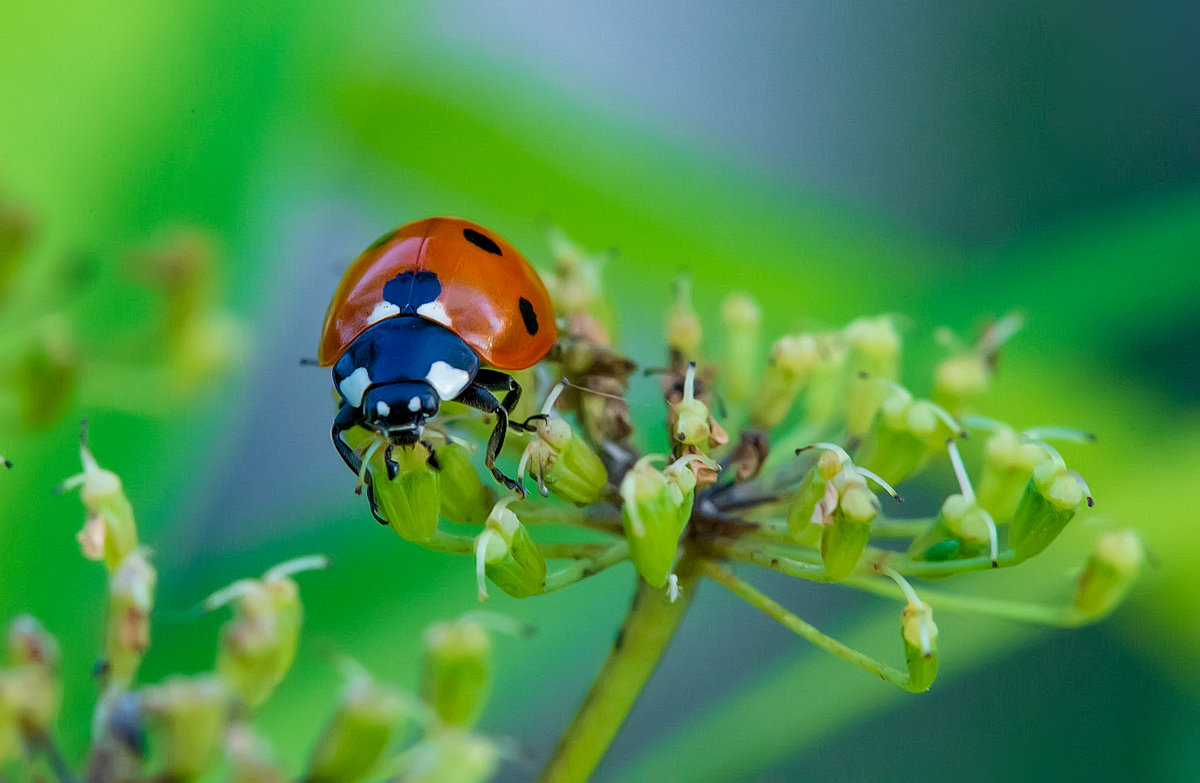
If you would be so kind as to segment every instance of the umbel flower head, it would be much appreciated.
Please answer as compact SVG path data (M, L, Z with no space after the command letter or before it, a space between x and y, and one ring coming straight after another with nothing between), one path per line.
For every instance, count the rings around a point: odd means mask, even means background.
M415 544L449 553L474 555L477 593L487 599L489 582L515 599L564 589L629 559L637 573L638 593L609 661L615 673L635 637L660 653L700 578L710 578L820 647L911 692L928 690L937 674L938 604L1068 627L1092 621L1111 611L1129 590L1142 564L1140 539L1125 531L1106 532L1077 585L1074 604L1060 607L995 600L990 595L942 597L921 582L1017 565L1044 552L1093 503L1089 487L1048 439L1091 440L1070 429L1004 423L978 416L998 367L999 352L1021 327L1019 314L1003 315L971 345L940 334L951 356L913 377L902 375L904 338L897 315L859 317L842 327L764 336L762 310L748 293L729 293L716 314L697 310L690 280L677 281L663 319L664 363L640 371L613 340L618 331L604 293L600 261L555 231L552 241L553 262L543 274L558 320L560 339L540 366L521 374L525 394L544 401L540 411L510 428L500 462L516 463L520 497L479 470L488 423L450 415L428 421L423 444L397 448L413 455L391 461L381 458L378 437L360 428L345 438L362 460L361 482L374 486L383 520ZM759 591L729 566L740 563L902 600L900 627L905 668L893 667L828 637ZM662 389L664 405L655 412L629 409L629 388L654 376ZM918 479L922 496L939 491L933 516L906 516L900 495ZM581 769L569 731L552 763ZM722 343L711 358L705 329L711 323ZM577 720L587 722L595 706L589 698ZM955 476L937 490L937 476Z

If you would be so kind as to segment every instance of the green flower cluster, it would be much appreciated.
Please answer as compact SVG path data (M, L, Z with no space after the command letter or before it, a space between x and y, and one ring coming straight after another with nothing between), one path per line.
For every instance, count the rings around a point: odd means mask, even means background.
M720 350L705 353L705 318L695 311L689 282L681 279L665 322L666 367L658 371L665 403L658 423L634 421L625 399L636 365L621 354L611 337L616 332L602 286L602 257L591 257L557 232L552 238L553 266L543 272L564 335L542 365L519 379L546 396L535 433L510 432L510 459L519 459L518 478L536 494L498 498L496 486L482 479L471 452L483 432L477 418L450 409L427 428L431 439L389 479L380 451L381 436L361 429L355 436L385 520L401 537L431 549L475 556L479 597L488 598L487 582L518 599L558 590L629 559L639 574L638 596L657 590L668 604L681 603L699 577L711 578L813 642L909 691L926 691L936 675L938 629L931 612L940 604L1059 625L1076 625L1097 620L1115 607L1135 580L1144 559L1140 538L1127 531L1106 532L1079 578L1073 603L1057 607L919 590L912 582L1014 566L1040 554L1092 500L1087 485L1048 441L1086 441L1090 436L1064 429L1023 430L974 414L991 383L1000 349L1021 327L1016 314L1000 318L972 345L942 334L950 355L932 370L928 399L919 396L900 379L903 339L894 316L860 318L841 328L782 335L766 346L758 304L745 294L731 293L720 307ZM728 568L735 563L751 564L805 579L894 596L903 602L898 621L906 667L896 669L824 635L773 601ZM591 769L576 758L603 750L616 727L600 731L568 730L545 779L576 779ZM912 484L928 494L938 464L951 467L957 481L931 518L904 517L897 488ZM631 654L617 645L596 687ZM598 700L594 688L575 723L586 726ZM555 537L564 525L591 531L588 539ZM642 650L647 675L661 651Z
M134 514L117 475L99 465L86 445L81 446L82 472L64 482L64 489L78 488L87 514L78 538L84 557L103 563L109 573L104 653L96 669L102 692L95 709L85 776L96 783L154 780L188 783L216 774L236 783L280 783L288 779L253 726L255 715L291 669L298 645L304 615L295 574L327 566L325 556L307 556L281 563L255 579L242 579L211 594L202 607L209 612L230 606L233 615L221 628L212 671L194 675L174 675L155 685L139 685L137 672L150 647L156 573L148 550L140 544ZM351 783L369 778L424 783L489 780L500 762L502 749L495 741L472 730L489 694L493 673L490 629L513 625L488 614L438 624L428 629L421 658L420 698L378 682L348 657L338 661L346 682L311 751L302 778L309 783ZM11 623L0 678L0 778L75 780L52 737L61 699L58 644L33 617L21 616ZM419 739L403 744L408 726L420 727Z

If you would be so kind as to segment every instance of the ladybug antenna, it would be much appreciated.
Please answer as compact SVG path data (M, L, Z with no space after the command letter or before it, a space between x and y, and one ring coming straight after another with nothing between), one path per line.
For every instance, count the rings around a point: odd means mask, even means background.
M619 401L627 401L624 396L600 391L592 388L572 383L564 379L561 382L563 386L571 388L589 394Z

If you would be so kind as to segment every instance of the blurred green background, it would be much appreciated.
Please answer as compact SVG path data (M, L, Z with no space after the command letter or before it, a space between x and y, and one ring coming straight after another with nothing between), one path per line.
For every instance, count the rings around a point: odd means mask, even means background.
M50 491L77 468L78 419L87 415L98 460L121 474L162 572L153 646L142 679L210 667L218 617L193 618L191 608L214 588L298 554L327 552L335 566L300 578L309 618L299 662L258 723L287 762L297 765L337 687L329 651L349 651L385 680L411 685L416 641L425 624L475 607L470 563L420 551L374 524L328 440L330 408L326 373L297 365L314 350L324 308L345 264L385 228L425 215L452 213L485 222L543 264L548 219L589 248L618 250L606 274L628 352L648 366L661 362L661 318L678 272L694 275L698 310L709 315L729 290L749 290L765 305L769 335L883 311L907 316L912 386L926 389L939 324L968 335L983 319L1020 307L1028 325L1005 352L989 412L1018 426L1061 424L1098 432L1098 444L1066 450L1097 496L1097 518L1143 529L1155 562L1128 603L1099 628L1053 632L972 616L940 615L943 673L931 694L910 697L806 646L710 585L599 773L608 780L865 779L1196 779L1200 774L1200 598L1194 561L1200 478L1200 73L1195 6L1166 2L1122 10L1105 4L941 3L885 10L863 0L840 4L534 3L130 2L119 4L10 2L0 13L0 194L31 209L40 228L29 264L46 269L74 254L93 259L93 284L68 313L90 346L106 346L153 316L154 302L121 272L121 258L179 224L210 230L225 260L224 297L245 325L243 364L214 394L165 411L118 402L100 371L85 372L69 415L40 432L0 420L0 450L18 466L0 477L0 619L31 610L63 639L68 695L61 731L70 758L82 754L93 695L87 682L101 636L103 573L77 555L78 499ZM522 748L503 779L532 778L604 656L630 595L633 571L625 566L563 593L519 603L498 596L492 606L538 624L534 640L500 640L498 685L481 726ZM896 660L896 605L828 587L764 578L760 584L821 627ZM1061 601L1096 529L1076 528L1034 564L966 587ZM639 412L654 412L653 383L635 393Z

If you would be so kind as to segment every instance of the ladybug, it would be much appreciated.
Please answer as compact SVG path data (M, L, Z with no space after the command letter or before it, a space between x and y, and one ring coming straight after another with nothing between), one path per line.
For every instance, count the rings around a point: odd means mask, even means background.
M359 473L363 460L345 440L346 431L358 425L383 435L388 443L385 459L391 479L399 468L391 458L392 447L408 447L420 441L427 421L437 414L441 402L452 400L496 416L497 421L488 441L484 462L498 482L523 495L525 489L494 466L508 428L531 430L531 424L511 422L508 417L521 396L521 386L506 372L531 367L548 353L558 336L548 291L530 263L508 242L483 226L458 218L434 217L406 224L375 241L348 268L331 301L323 324L317 364L331 368L339 405L332 429L333 443L349 467ZM372 491L367 486L373 513L379 518Z

